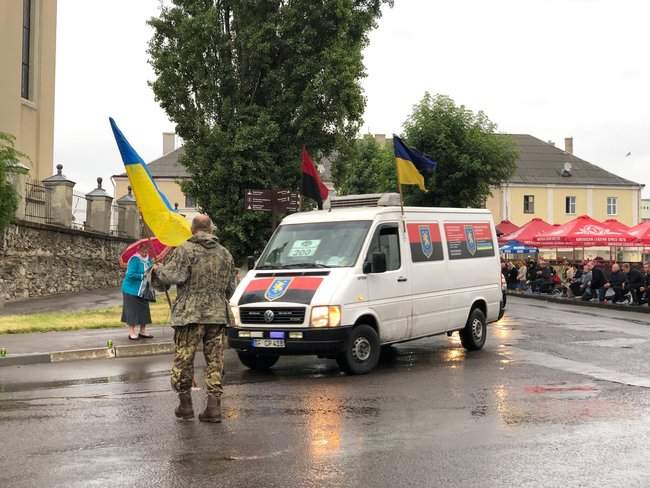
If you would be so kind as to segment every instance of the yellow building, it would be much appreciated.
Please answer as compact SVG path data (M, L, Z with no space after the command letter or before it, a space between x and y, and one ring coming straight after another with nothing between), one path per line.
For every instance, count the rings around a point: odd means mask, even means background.
M492 196L487 199L486 207L492 211L496 222L508 220L520 226L537 216L552 224L562 224L580 215L586 214L600 221L614 218L629 226L636 225L640 220L641 192L643 185L622 178L573 155L573 139L568 137L565 141L565 150L560 149L551 144L529 135L512 135L519 151L516 171L507 184L492 190Z
M176 136L172 133L163 133L163 155L147 164L149 170L159 189L167 198L172 206L177 207L179 212L191 220L199 211L195 201L190 197L184 194L181 187L182 182L191 178L186 168L179 162L179 158L183 153L183 147L176 148ZM115 198L118 199L128 194L129 181L126 173L112 176L115 187Z
M0 7L0 131L13 135L16 139L16 148L31 159L22 163L30 168L29 178L41 180L53 174L53 142L56 30L57 0L1 0Z

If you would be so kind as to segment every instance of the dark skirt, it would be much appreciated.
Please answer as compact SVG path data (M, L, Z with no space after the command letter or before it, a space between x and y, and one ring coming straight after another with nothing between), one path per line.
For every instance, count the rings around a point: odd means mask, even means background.
M123 308L121 321L129 325L135 326L136 325L146 325L151 323L151 318L149 302L139 297L123 293Z

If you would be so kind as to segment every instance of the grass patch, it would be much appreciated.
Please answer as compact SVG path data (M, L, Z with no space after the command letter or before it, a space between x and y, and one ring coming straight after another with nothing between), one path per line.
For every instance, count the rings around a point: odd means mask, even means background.
M103 309L85 310L70 312L56 312L14 315L0 317L0 334L8 334L55 331L64 331L84 329L112 328L124 326L121 322L122 305ZM158 297L158 301L151 304L152 325L169 325L169 307L164 296Z

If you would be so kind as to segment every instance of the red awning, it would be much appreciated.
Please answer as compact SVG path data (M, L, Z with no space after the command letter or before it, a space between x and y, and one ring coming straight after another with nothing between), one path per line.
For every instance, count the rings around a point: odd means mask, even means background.
M630 228L630 227L622 223L616 219L612 218L613 219L608 219L603 222L603 225L612 230L622 232L629 232Z
M638 239L639 239L639 244L648 246L650 243L650 221L645 221L631 228L628 232L630 234Z
M504 243L513 240L528 245L534 245L533 238L539 234L546 231L550 230L554 227L540 218L533 218L532 220L522 226L517 230L509 234L502 236L499 240L500 243Z
M624 231L616 231L586 215L582 215L558 227L537 236L533 239L534 243L541 247L545 245L549 247L562 246L590 247L601 246L617 246L634 243L638 240L632 235Z
M520 228L508 220L503 220L498 224L496 226L496 230L500 233L504 235L506 235L514 232L518 230Z

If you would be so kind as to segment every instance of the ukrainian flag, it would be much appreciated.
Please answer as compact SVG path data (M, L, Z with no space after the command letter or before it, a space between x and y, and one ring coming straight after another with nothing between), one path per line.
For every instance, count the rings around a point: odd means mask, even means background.
M145 222L152 232L163 244L174 247L178 246L190 238L192 234L190 226L186 219L174 210L165 196L157 187L145 163L125 138L113 119L109 118L110 122L136 201L138 207Z
M394 151L396 160L398 180L398 184L403 185L417 185L421 190L426 191L423 174L435 170L437 163L424 154L405 145L399 137L393 135Z

